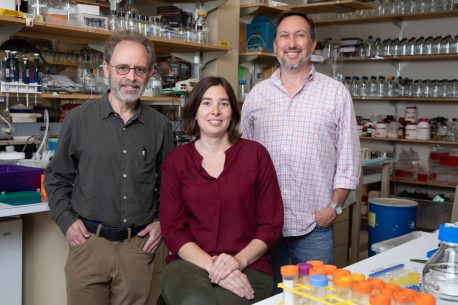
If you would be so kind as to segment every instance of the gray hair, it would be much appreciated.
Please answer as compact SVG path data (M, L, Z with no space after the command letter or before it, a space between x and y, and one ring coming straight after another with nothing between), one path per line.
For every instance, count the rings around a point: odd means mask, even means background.
M148 56L148 67L151 72L155 61L154 46L152 42L145 36L141 34L135 32L127 31L122 31L120 32L116 32L106 41L104 49L104 57L106 62L109 63L112 57L115 48L117 44L123 41L129 41L136 42L144 46Z

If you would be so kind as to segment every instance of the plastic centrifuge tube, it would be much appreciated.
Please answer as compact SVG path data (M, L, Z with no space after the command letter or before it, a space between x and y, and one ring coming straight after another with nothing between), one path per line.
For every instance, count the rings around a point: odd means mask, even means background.
M298 278L299 270L298 266L294 265L286 265L281 267L281 273L283 281L283 287L284 285L283 293L284 305L297 305L297 298L295 293L284 288L294 289Z
M313 266L307 263L299 263L297 265L299 269L299 283L305 285L309 284L309 271L312 267Z
M364 274L356 273L352 273L351 276L352 282L356 282L361 281L366 279L365 275Z
M381 289L384 287L385 283L383 280L376 278L368 278L367 280L371 283L372 287L372 292L375 293L381 293Z
M334 283L333 274L337 269L338 268L334 265L323 265L323 269L324 269L328 278L328 285L330 286L334 286Z
M314 267L320 267L324 265L325 264L321 261L317 260L311 260L306 262Z
M334 280L334 284L336 291L337 296L341 298L346 300L350 300L352 297L351 285L352 285L351 277L342 275L343 276L336 277Z
M415 301L414 301L416 305L434 305L436 304L436 300L434 296L430 294L426 293L417 293L415 297Z
M372 290L372 286L370 282L366 280L362 280L362 281L353 282L352 285L352 298L354 303L362 305L366 305L369 304L369 298L371 294Z
M388 295L380 294L372 294L369 299L369 304L372 305L390 305L391 301L390 297L386 296Z
M319 298L321 299L325 297L326 293L326 288L328 284L328 280L326 276L325 275L321 275L315 274L317 275L311 275L310 278L310 285L312 288L312 293L311 293L314 297ZM311 305L321 305L321 303L312 299L311 299L309 303Z

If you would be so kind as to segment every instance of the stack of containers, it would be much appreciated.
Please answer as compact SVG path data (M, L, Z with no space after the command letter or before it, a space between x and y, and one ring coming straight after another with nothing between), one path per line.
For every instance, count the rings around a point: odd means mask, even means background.
M305 294L301 296L288 289L284 289L284 305L318 305L331 303L335 302L345 304L342 300L351 302L358 305L436 305L435 297L430 294L417 292L411 289L403 288L396 284L386 282L378 278L370 278L366 279L364 274L352 273L349 270L336 268L332 265L325 265L318 261L310 261L296 265L289 265L281 267L281 273L283 277L283 287L290 288ZM326 275L322 275L323 271Z

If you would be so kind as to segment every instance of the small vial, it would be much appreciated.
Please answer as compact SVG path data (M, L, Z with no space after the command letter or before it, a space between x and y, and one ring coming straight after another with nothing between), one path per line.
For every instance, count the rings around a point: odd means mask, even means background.
M324 265L325 264L321 261L317 260L311 260L306 262L314 267L320 267Z
M373 294L370 296L369 303L371 305L390 305L391 301L390 297L387 296L383 294Z
M351 275L351 271L350 271L346 269L336 269L333 274L333 277L334 279L340 276L349 276Z
M282 266L280 270L281 272L284 287L287 288L294 289L296 285L296 283L298 279L299 270L298 266L294 265L284 265L286 266ZM283 289L283 299L284 305L297 305L298 303L298 298L296 294L291 291L286 290L288 289Z
M299 283L305 285L309 284L309 271L312 267L313 266L307 263L299 263L297 265L299 269Z
M325 297L326 293L326 288L328 284L328 280L326 276L325 275L321 275L315 274L317 275L311 275L310 278L310 286L312 287L312 291L311 293L314 297L322 299ZM321 305L321 302L316 301L311 299L309 303L311 305Z
M384 287L385 283L383 280L376 278L368 278L367 281L369 281L371 283L372 287L372 293L381 293L381 289Z
M372 285L366 280L360 280L362 281L353 282L352 285L352 298L354 303L362 305L366 305L369 304L369 298L372 291Z
M351 300L352 296L352 292L351 287L352 283L351 276L347 276L343 275L341 276L335 277L334 281L334 285L336 290L336 295L341 298L347 300Z
M417 293L416 291L411 289L405 288L401 288L401 289L407 296L406 305L414 305L415 299L415 297Z
M436 304L436 300L434 296L430 294L426 293L417 293L415 297L415 301L414 301L416 305L434 305Z

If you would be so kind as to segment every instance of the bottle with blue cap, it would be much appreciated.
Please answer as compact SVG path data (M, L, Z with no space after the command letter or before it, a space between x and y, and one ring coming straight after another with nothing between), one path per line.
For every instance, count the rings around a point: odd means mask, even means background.
M439 225L439 233L438 238L440 242L440 246L436 253L432 256L426 264L423 270L423 277L422 290L435 296L437 305L456 305L458 302L458 223L448 223Z
M312 288L312 294L314 297L322 299L326 296L326 288L328 285L328 280L327 276L323 275L313 274L315 275L311 275L309 279L310 285ZM321 302L314 300L310 300L310 305L321 305Z

